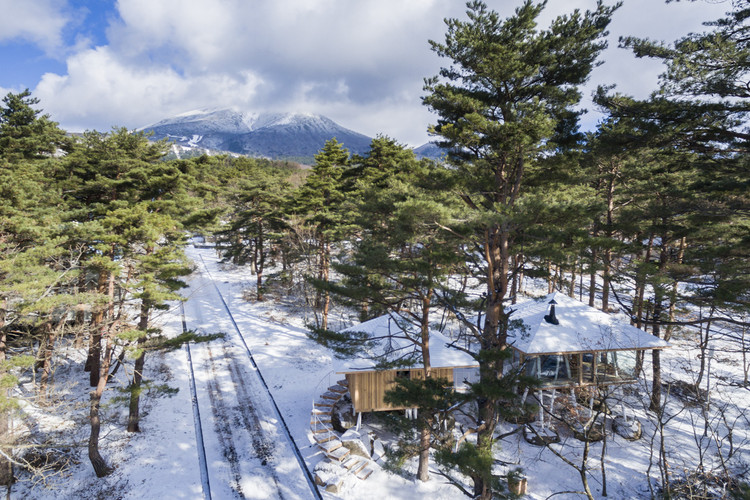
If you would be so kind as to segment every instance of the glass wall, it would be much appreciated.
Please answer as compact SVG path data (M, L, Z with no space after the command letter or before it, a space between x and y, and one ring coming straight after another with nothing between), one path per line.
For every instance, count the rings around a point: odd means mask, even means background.
M543 385L576 385L580 382L584 384L595 383L617 383L635 378L636 350L630 351L616 351L589 353L546 355L527 357L525 363L525 371L526 375L540 379Z
M570 360L568 355L543 355L526 359L526 375L553 382L564 381L569 382L571 378Z

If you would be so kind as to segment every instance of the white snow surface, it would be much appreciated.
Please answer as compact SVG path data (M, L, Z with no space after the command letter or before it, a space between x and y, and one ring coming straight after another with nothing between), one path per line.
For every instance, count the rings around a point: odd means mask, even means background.
M372 347L361 355L346 362L346 371L372 370L376 368L379 361L393 363L402 361L401 367L421 366L422 359L421 348L412 339L420 339L420 333L413 324L403 318L386 314L342 330L342 332L351 332L364 333L373 343ZM430 339L429 350L431 366L436 368L451 367L479 367L475 359L467 353L450 347L452 341L437 331L430 331Z
M304 319L271 300L259 303L243 300L243 291L254 288L254 278L248 269L219 265L213 249L188 249L199 268L190 279L185 308L188 327L207 333L225 332L224 339L191 346L208 459L213 500L241 498L313 498L278 428L278 422L253 381L253 368L212 284L220 288L310 471L323 459L309 428L312 402L340 377L335 374L351 361L336 359L330 351L308 339L302 324ZM81 368L86 350L71 347L55 371L55 397L61 406L57 412L26 405L19 426L32 424L72 446L78 459L62 476L50 477L45 485L22 481L13 486L10 497L46 500L87 498L140 499L203 499L188 378L186 349L147 355L145 378L180 389L175 396L154 398L149 390L143 393L142 433L130 434L124 431L128 408L112 404L117 390L108 390L103 401L104 415L100 448L103 456L116 470L109 476L97 480L86 456L88 386ZM651 438L659 439L653 415L647 412L646 381L618 393L628 407L628 418L639 418L645 437L632 443L614 435L608 439L604 463L609 499L649 498L659 472L656 463L649 465ZM527 498L542 500L560 491L581 492L580 474L547 449L530 445L517 432L499 441L494 452L498 474L521 467L529 481ZM666 407L665 449L675 476L696 468L699 445L705 452L707 469L716 471L719 466L714 456L719 445L726 456L729 446L727 429L714 419L718 434L704 438L700 408L686 407L673 397ZM711 408L723 408L732 427L734 454L727 464L747 481L750 436L746 410L750 405L750 391L734 384L743 377L740 355L719 351L711 369ZM427 484L415 480L416 462L407 461L404 476L391 474L376 465L374 473L365 482L348 475L338 496L322 491L323 499L457 499L465 496L433 471ZM698 361L694 338L687 335L672 339L673 349L661 352L664 380L694 381ZM589 452L589 479L594 497L602 499L601 443L593 443ZM584 444L564 434L560 443L551 446L579 465ZM171 337L182 332L180 310L177 305L161 318L163 331ZM220 389L220 412L212 411L207 393L211 385ZM388 446L389 435L366 419L362 435L373 431ZM258 422L248 422L243 406L252 406ZM497 430L498 434L513 430L516 426L505 422ZM555 495L557 499L585 498L579 493ZM19 390L31 392L31 380L24 380ZM210 271L213 284L202 267L201 257ZM261 450L269 451L264 465ZM62 401L73 401L69 408Z
M310 113L272 112L256 112L244 111L234 108L208 108L185 112L139 129L144 130L156 127L179 124L209 122L218 130L236 133L245 133L266 128L293 125L308 125L320 130L338 130L336 124L324 116Z

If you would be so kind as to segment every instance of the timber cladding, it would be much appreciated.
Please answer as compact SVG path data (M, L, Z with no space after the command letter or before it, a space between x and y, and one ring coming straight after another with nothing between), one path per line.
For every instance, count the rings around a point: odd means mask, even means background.
M406 407L395 407L384 403L385 392L393 387L397 376L408 376L414 379L423 379L422 369L400 369L398 370L368 371L364 372L346 373L350 394L355 412L385 411L406 409ZM453 367L449 368L431 368L432 375L436 378L444 378L453 384Z

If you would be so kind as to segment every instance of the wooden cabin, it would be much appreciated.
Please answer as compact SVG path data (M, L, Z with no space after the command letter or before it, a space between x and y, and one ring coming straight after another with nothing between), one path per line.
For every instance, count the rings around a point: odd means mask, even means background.
M371 348L360 357L349 361L344 369L338 372L346 377L355 413L407 409L403 407L394 407L384 402L385 392L393 387L397 378L402 377L417 379L423 378L421 349L409 339L419 339L420 333L411 323L396 316L384 315L346 329L341 332L356 332L366 334L371 342ZM476 382L479 376L478 363L469 354L449 346L451 340L436 331L430 331L430 350L431 372L435 377L447 379L458 392L464 390L466 382ZM385 364L389 368L382 368Z
M522 320L524 327L515 329L508 335L508 344L514 351L512 367L522 366L527 375L540 379L542 388L560 388L629 383L635 380L636 357L639 352L670 347L667 342L601 311L560 293L553 293L539 299L533 299L514 305L511 320Z

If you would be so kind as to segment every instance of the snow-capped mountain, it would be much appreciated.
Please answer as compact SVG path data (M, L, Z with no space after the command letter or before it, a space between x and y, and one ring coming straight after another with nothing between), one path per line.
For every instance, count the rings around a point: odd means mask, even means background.
M167 138L183 146L225 151L247 155L274 158L311 158L322 148L326 141L334 137L352 153L363 154L369 150L371 138L340 126L328 118L320 115L296 113L250 113L229 109L193 111L181 114L142 128L146 132L154 131L154 139Z
M414 148L414 152L417 158L429 158L435 160L441 160L447 155L447 151L445 149L441 148L434 142L429 142L425 144L416 148Z

